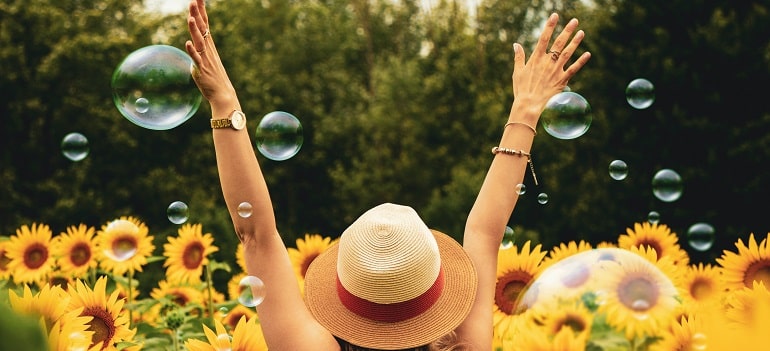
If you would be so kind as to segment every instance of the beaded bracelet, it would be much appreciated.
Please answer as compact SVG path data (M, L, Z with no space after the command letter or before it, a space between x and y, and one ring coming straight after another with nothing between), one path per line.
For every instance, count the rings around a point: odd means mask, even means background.
M530 125L523 122L515 121L511 122L507 122L504 126L504 129L511 125L518 124L522 125L530 129L534 134L536 137L537 133L536 128Z
M522 150L518 150L501 147L492 147L491 153L495 155L501 153L509 155L513 155L522 157L526 157L534 180L535 185L538 185L538 183L530 153L526 152Z

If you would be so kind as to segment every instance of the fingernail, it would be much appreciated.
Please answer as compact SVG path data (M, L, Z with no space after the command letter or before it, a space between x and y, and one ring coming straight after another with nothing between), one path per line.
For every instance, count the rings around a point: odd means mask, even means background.
M549 19L549 20L553 21L557 20L558 16L558 14L556 13L552 13Z

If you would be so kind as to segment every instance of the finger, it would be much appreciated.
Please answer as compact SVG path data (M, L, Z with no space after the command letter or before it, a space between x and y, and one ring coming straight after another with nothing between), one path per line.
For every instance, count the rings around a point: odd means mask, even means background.
M198 26L197 28L201 36L207 31L207 22L203 19L199 5L200 0L192 0L189 5L189 16L195 19Z
M573 34L578 25L578 20L573 17L567 24L564 29L557 37L554 42L549 51L552 51L561 53L565 48L569 39Z
M209 24L208 18L205 6L205 0L197 0L197 1L199 12L201 16L202 22L205 27L208 28Z
M578 59L565 70L565 74L567 75L567 81L573 76L588 62L591 57L590 52L584 52Z
M536 45L534 53L535 55L539 55L546 54L553 32L558 21L558 14L553 13L548 19L544 28Z
M520 70L524 69L525 64L526 60L526 55L521 45L517 43L513 43L514 57L514 72L520 71Z
M580 44L584 38L585 34L581 29L575 35L567 46L561 51L561 55L559 56L559 60L560 64L564 65L570 58L577 49Z
M190 16L188 19L188 29L191 35L191 40L195 51L200 54L204 52L206 48L205 41L199 29L199 25L194 17Z

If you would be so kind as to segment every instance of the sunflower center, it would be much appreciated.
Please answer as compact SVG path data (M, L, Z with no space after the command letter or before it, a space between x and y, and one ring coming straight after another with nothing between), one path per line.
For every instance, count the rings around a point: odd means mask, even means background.
M107 347L115 335L116 329L112 315L106 309L95 307L87 307L82 313L81 315L88 316L93 316L92 320L88 324L88 330L93 332L92 341L92 346L102 343L102 348Z
M79 243L74 245L70 252L70 259L72 263L76 266L82 266L88 263L91 257L91 250L89 245L85 243Z
M45 263L48 258L48 249L43 245L39 243L34 243L26 248L24 255L24 264L27 268L32 269L36 269L40 267Z
M579 316L569 314L563 319L558 327L557 331L563 328L567 327L571 329L575 332L579 333L585 330L587 326L585 320Z
M310 265L313 261L319 254L320 253L316 253L312 254L308 254L302 262L300 268L301 272L301 276L304 278L308 269Z
M137 243L135 238L131 236L122 236L113 240L111 246L111 253L112 258L118 261L124 261L129 259L135 255L137 251L138 247Z
M770 286L770 260L765 259L752 263L746 270L744 276L744 285L752 289L754 281L758 281L763 282L765 286Z
M697 300L702 300L707 298L714 294L714 288L710 281L706 279L698 278L693 281L690 287L690 295Z
M188 303L190 299L184 294L180 292L176 292L171 294L172 298L172 301L178 305L183 307L184 306Z
M619 285L617 291L620 302L628 308L638 312L643 312L648 310L654 306L657 301L659 292L657 286L645 277L630 277Z
M499 309L505 313L511 315L515 307L516 301L522 291L533 278L531 274L521 271L511 271L500 277L499 277L496 285L495 302Z
M196 269L200 267L202 262L204 258L204 248L202 244L198 242L193 242L195 243L191 243L185 247L182 257L185 268L190 269Z
M58 276L56 276L49 279L49 285L53 286L57 286L61 288L66 291L68 287L69 281L66 277Z

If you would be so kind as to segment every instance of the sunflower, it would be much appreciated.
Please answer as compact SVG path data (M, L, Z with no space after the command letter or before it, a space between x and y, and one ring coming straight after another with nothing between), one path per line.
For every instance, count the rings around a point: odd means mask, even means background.
M625 334L628 339L636 337L654 336L660 331L668 327L672 320L679 302L676 288L669 278L654 265L644 260L637 260L627 259L620 262L604 261L604 283L606 290L605 303L599 305L599 312L605 314L609 324L619 330L625 330Z
M720 258L715 259L721 267L726 288L732 290L746 287L751 289L754 281L761 281L766 286L770 285L770 250L768 247L767 237L758 244L752 232L749 238L747 247L740 238L735 244L738 250L738 253L725 250Z
M247 307L241 304L237 304L233 309L229 311L222 317L221 321L229 330L233 330L236 326L239 320L245 316L248 320L256 316L256 311L252 308Z
M67 290L70 296L69 310L82 309L80 316L92 318L88 325L88 331L94 332L91 347L95 347L100 350L117 350L116 345L121 342L131 341L137 331L129 328L129 317L123 308L124 300L118 298L118 291L113 291L108 297L106 291L107 278L102 276L95 282L93 290L80 280L76 281L75 285Z
M544 268L549 266L565 258L581 252L587 251L592 249L591 244L582 240L579 242L571 241L567 243L562 243L558 246L553 247L548 254L544 259L541 265Z
M681 286L681 294L685 303L698 305L714 303L718 303L723 295L725 288L717 267L711 264L706 264L701 263L689 265L682 278L677 285Z
M219 250L213 243L214 239L210 233L202 234L202 224L185 224L178 231L178 237L168 237L168 243L164 245L164 256L167 258L163 266L167 267L166 274L167 280L174 282L188 282L194 284L200 283L204 265L208 264L208 255Z
M185 307L189 308L192 314L200 316L206 303L204 300L204 291L199 286L195 286L185 283L174 282L173 283L163 280L158 282L158 286L150 292L150 297L155 300L162 302L152 306L147 313L143 314L142 318L150 324L155 325L164 317L169 310L178 307Z
M95 229L94 227L89 227L84 224L77 226L70 226L53 240L52 249L53 254L56 258L56 262L61 272L73 278L80 278L85 277L89 270L95 268L98 264L94 252L94 245L93 240Z
M543 304L538 306L534 309L538 317L538 324L543 326L549 335L556 335L565 328L572 329L576 336L586 338L589 336L593 322L593 315L581 301L574 301L573 303ZM552 305L549 307L545 306Z
M248 318L243 315L236 325L232 333L232 337L228 334L224 325L220 321L215 320L215 332L204 325L203 326L207 341L192 339L185 340L185 346L188 351L217 351L221 350L242 351L255 351L268 350L261 327L256 317Z
M86 320L84 322L75 324L61 320L55 323L48 334L49 351L62 351L87 350L92 342L93 332L87 330L90 318L86 317L76 317L77 318ZM81 310L74 310L71 312L78 312Z
M52 237L52 233L48 225L33 223L31 227L24 225L16 231L16 235L11 237L6 248L6 254L10 261L7 267L9 271L13 272L12 277L15 283L23 284L37 282L46 278L48 274L52 271L55 261L50 251L50 242Z
M242 272L248 271L247 270L245 261L244 248L243 244L239 242L236 249L236 262L238 266L239 266Z
M704 350L708 349L708 340L707 336L704 332L700 317L690 315L683 317L677 322L671 324L670 330L661 334L661 339L651 345L649 351L677 351Z
M122 275L129 271L142 271L142 266L147 263L147 257L151 255L155 247L152 243L153 237L148 235L148 229L144 223L130 216L126 217L124 216L105 224L98 232L95 240L101 267L106 270L118 275Z
M770 320L770 316L756 314L757 306L762 302L766 302L770 301L770 293L763 282L754 281L751 288L743 288L739 290L731 291L728 297L725 313L725 317L730 321L742 327L748 327L764 323L766 325Z
M242 272L232 276L227 285L228 291L228 296L230 300L235 300L240 296L244 289L240 284L241 280L249 274Z
M676 284L681 282L689 266L689 265L682 266L674 263L671 256L659 256L653 247L642 245L640 246L635 246L631 247L627 250L643 258L655 266L670 279L674 282L676 286L681 286L681 284Z
M10 276L11 270L9 269L10 259L7 255L7 248L9 241L3 236L0 240L0 280L7 280Z
M618 247L625 249L642 246L651 246L657 254L658 258L663 257L668 257L675 265L685 265L689 264L689 257L686 251L683 250L678 243L678 238L676 234L671 231L669 227L663 224L644 222L645 223L635 223L633 229L627 228L626 234L619 235L618 242Z
M318 234L305 234L304 239L300 238L296 239L296 248L288 248L288 253L297 278L300 283L300 287L304 285L304 278L308 268L314 259L330 247L335 244L337 240L333 240L329 237L324 237Z
M540 264L546 254L539 243L530 251L531 241L526 241L519 252L515 245L509 249L499 251L497 266L497 276L493 309L494 317L494 333L502 337L507 334L516 317L517 309L516 303L520 294L533 280L540 270Z

